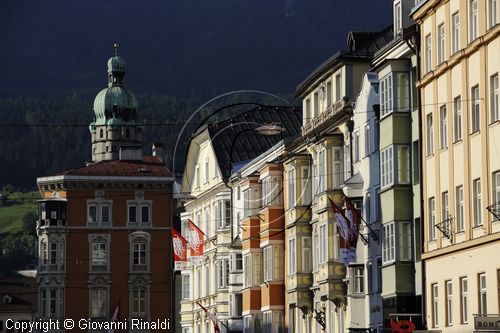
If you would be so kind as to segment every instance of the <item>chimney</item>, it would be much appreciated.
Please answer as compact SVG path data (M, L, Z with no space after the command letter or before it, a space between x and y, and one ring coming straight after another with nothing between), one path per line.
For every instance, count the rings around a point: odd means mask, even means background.
M153 143L152 148L152 155L155 156L157 156L163 163L164 157L164 147L163 143Z

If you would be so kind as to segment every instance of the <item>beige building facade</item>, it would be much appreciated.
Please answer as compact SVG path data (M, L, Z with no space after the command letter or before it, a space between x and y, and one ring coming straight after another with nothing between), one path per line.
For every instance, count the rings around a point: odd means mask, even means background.
M418 84L421 95L423 194L424 231L423 236L423 262L425 302L427 327L445 332L459 332L472 331L474 324L474 316L482 314L499 314L500 259L497 254L500 250L500 225L498 212L500 197L500 156L497 145L500 139L499 92L498 74L500 70L500 27L499 23L500 11L498 0L451 0L447 1L421 1L412 13L420 31L420 80Z

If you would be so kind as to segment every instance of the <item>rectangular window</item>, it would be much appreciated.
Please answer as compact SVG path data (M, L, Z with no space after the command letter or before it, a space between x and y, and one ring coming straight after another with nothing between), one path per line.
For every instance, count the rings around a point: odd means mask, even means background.
M490 77L490 102L491 104L490 109L491 113L490 118L491 116L491 122L492 122L500 120L499 101L499 81L498 74L496 74Z
M342 96L340 95L342 94L341 91L342 91L341 86L341 74L339 73L340 74L336 74L335 79L335 99L336 101L340 100Z
M398 161L397 159L398 167L398 183L403 184L409 184L410 182L410 159L409 146L403 145L401 145L397 147L398 155Z
M396 90L394 100L395 98L396 104L395 109L399 112L408 111L410 107L410 82L409 73L405 72L395 74L395 80Z
M147 270L147 248L146 243L142 242L133 242L132 245L132 265L133 263L132 271L143 271Z
M229 283L229 260L227 259L220 259L218 262L217 268L218 286L219 289L224 289L228 287Z
M492 203L495 204L500 205L500 171L499 171L493 174L493 197L492 197L494 202Z
M457 228L457 232L462 232L464 229L464 199L463 186L461 185L456 187L456 216Z
M381 117L393 112L393 89L392 74L389 74L380 80L380 105Z
M470 13L470 17L469 21L470 25L470 43L478 37L478 4L477 0L470 0L469 3L470 3L469 7Z
M101 204L101 223L108 224L111 222L111 206L106 204Z
M440 120L441 124L440 129L440 140L441 148L445 148L448 146L447 139L448 132L447 119L447 113L446 106L444 105L440 107Z
M384 233L382 254L383 258L382 259L384 263L386 263L394 261L395 257L395 236L394 223L384 224L383 229Z
M296 262L297 258L296 257L296 240L294 239L289 239L288 244L288 273L291 274L295 274L296 272Z
M302 263L302 272L305 273L310 273L312 270L312 254L311 237L303 237L302 240L302 259L301 257Z
M209 160L207 157L205 160L205 166L204 175L205 177L204 182L207 183L209 182Z
M472 133L473 133L480 130L480 107L479 102L480 104L479 95L479 86L476 86L471 89L471 113Z
M488 313L487 310L487 299L486 278L486 273L482 273L478 275L479 289L478 287L479 293L479 310L478 308L480 316L481 315L485 315Z
M433 154L434 143L433 142L434 137L433 128L433 120L432 113L426 116L427 134L426 141L427 150L427 154L428 156Z
M362 267L354 267L354 293L364 293L364 267L360 266Z
M462 112L460 96L454 98L454 103L453 101L454 109L454 141L458 141L462 139Z
M198 164L195 167L195 180L196 188L199 188L200 186L200 168Z
M327 107L331 106L333 101L332 100L332 82L331 80L327 82L326 87L326 97Z
M353 147L354 151L353 155L354 163L359 162L360 158L360 137L359 130L356 130L353 134Z
M315 92L314 95L314 103L313 108L314 112L313 117L315 117L319 115L319 96L318 92Z
M313 260L313 272L317 271L319 267L319 247L320 249L319 243L319 239L318 232L316 231L313 237L313 246L314 246L312 258Z
M452 285L452 281L447 281L445 282L446 294L446 325L450 327L453 323L453 298Z
M425 67L426 73L430 72L432 69L432 49L431 38L431 34L429 34L425 36Z
M263 263L264 281L279 280L283 278L282 271L283 273L283 265L282 258L283 250L282 246L273 245L275 246L269 246L263 249Z
M452 16L452 41L451 39L452 45L452 52L453 54L457 52L460 48L460 21L459 12L455 12Z
M271 177L269 176L262 180L262 203L264 207L266 207L270 205L272 200L272 188Z
M141 205L141 223L144 224L149 224L151 220L150 213L151 215L150 206L148 205Z
M41 288L40 290L40 294L41 312L41 316L42 318L46 318L47 316L47 289L45 288Z
M473 182L473 209L474 219L473 217L474 227L476 227L482 225L482 203L481 199L482 195L481 194L481 180L476 178Z
M461 323L464 324L468 323L468 284L467 279L466 277L462 277L461 279L460 277L460 302L461 312L460 310L461 316Z
M371 152L371 135L370 128L369 124L366 124L365 127L364 137L365 145L364 150L365 148L365 155L363 156L369 156Z
M287 172L287 208L290 209L294 207L295 205L295 169L292 169Z
M318 189L319 193L321 193L325 191L327 186L326 182L327 182L326 161L326 150L322 150L318 152L318 172L319 180Z
M135 205L129 205L128 208L128 222L131 223L137 223L137 206Z
M190 293L190 275L186 274L185 274L183 275L182 276L182 298L183 300L187 300L191 298Z
M107 243L100 242L96 242L91 244L91 258L92 270L102 268L107 268Z
M432 326L435 328L439 326L439 300L438 289L438 285L439 284L435 283L431 285L431 289L432 307Z
M244 274L243 275L244 279L243 284L244 287L248 287L252 285L252 254L248 254L243 257Z
M436 235L435 228L436 223L435 204L435 198L433 197L429 198L428 202L429 222L429 240L431 241L436 239Z
M325 263L328 259L327 250L328 252L328 240L327 229L327 225L323 225L319 226L319 242L320 244L319 263Z
M382 187L386 187L391 185L394 183L393 166L393 147L391 146L384 149L380 151L381 157L381 185Z
M107 300L107 293L106 289L102 288L93 288L95 289L91 289L91 309L90 313L92 318L106 318L107 316L106 306Z
M396 35L400 33L402 29L402 20L401 7L401 3L397 3L394 7L394 34Z
M248 190L243 191L243 199L244 213L244 217L247 217L251 215L252 211L251 209L250 194L251 189L246 189Z
M310 99L306 99L305 102L305 108L304 123L306 124L310 121L312 117L311 112L311 104Z
M448 191L446 191L442 193L441 198L441 220L442 222L446 222L443 226L446 231L450 232L451 228L450 221L448 220L450 216L449 211L449 200Z
M55 266L53 265L57 265L57 243L53 242L51 243L50 244L50 249L49 264Z
M444 62L445 58L445 32L444 23L443 23L438 26L438 39L439 37L438 44L438 64L440 64Z
M489 28L491 28L498 23L499 19L498 18L498 0L489 0L488 11L489 9Z
M146 318L146 289L144 288L134 288L132 294L132 307L131 316L134 318Z
M409 222L397 222L399 235L398 240L398 259L401 261L410 261L412 258L412 243L411 241L412 237L411 230L411 226Z
M95 204L89 204L88 207L88 222L89 224L94 223L92 224L98 223L97 209L97 205Z

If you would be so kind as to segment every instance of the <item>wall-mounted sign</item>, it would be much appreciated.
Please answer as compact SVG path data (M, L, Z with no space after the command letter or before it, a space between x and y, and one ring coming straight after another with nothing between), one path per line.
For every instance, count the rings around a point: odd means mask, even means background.
M474 330L477 331L486 331L490 332L495 331L499 331L500 333L500 316L475 316L474 319Z

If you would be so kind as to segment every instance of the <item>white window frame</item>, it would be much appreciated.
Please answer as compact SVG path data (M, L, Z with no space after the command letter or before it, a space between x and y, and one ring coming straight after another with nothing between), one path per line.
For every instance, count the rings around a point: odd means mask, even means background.
M491 28L495 26L499 22L498 9L498 0L489 0L488 3L489 21L488 19L489 24L489 28Z
M288 275L296 274L297 272L297 254L296 239L291 237L288 241Z
M380 151L381 175L381 187L384 188L388 187L394 184L394 176L393 145L385 148Z
M467 324L468 322L468 281L467 277L461 277L460 280L460 303L461 323L463 324Z
M353 292L357 294L362 294L365 292L364 281L364 266L354 266L353 269Z
M427 156L433 155L434 151L434 132L433 119L433 115L434 114L430 113L426 115L426 123L427 133L426 140Z
M295 178L296 170L295 168L291 168L291 169L287 171L287 209L291 209L295 207L296 198L295 197Z
M425 47L425 72L427 73L431 71L432 69L432 42L431 35L430 33L426 35L424 40L426 41L424 43Z
M492 204L497 204L497 206L500 202L500 171L496 171L493 175L492 183L493 189L492 197L493 201Z
M469 42L471 42L475 40L478 36L478 5L477 0L470 0L469 3L469 10L470 14L469 21Z
M462 105L461 98L462 97L458 96L454 98L453 106L454 104L454 138L455 142L456 142L462 139Z
M432 314L432 327L435 328L439 327L439 290L438 285L437 283L433 283L432 285L431 283L431 288Z
M499 78L498 73L496 73L490 77L490 121L493 122L500 120L500 111L499 82Z
M369 123L366 123L364 129L364 136L365 148L364 146L365 151L365 155L363 156L369 156L371 153L371 134L370 127Z
M441 149L449 147L448 146L448 123L447 110L446 105L442 105L440 108L440 137L440 141Z
M436 210L435 212L436 207L435 203L435 199L436 198L432 197L428 199L428 203L429 223L429 241L434 241L436 238L436 232L435 228L436 224Z
M482 225L483 224L482 219L482 189L481 178L473 179L473 227L477 227Z
M452 25L452 36L451 40L452 44L452 54L457 53L460 48L460 15L459 11L458 11L453 14L452 15L451 19Z
M393 73L387 75L380 80L380 114L381 118L393 112Z
M394 222L389 222L391 223L383 224L383 233L382 256L382 262L385 264L394 262L396 257L395 254L396 249L395 240L396 227Z
M453 324L453 287L452 282L453 281L449 280L445 282L446 302L446 325L448 326L452 326Z
M309 236L303 236L302 239L302 255L301 259L302 263L302 272L305 273L311 273L312 271L312 238Z
M206 185L209 181L209 158L207 158L209 157L205 158L205 162L203 163L205 163L204 178L204 182Z
M318 193L321 193L327 190L327 153L326 149L321 149L318 153L318 165L317 163L318 169L318 180L319 178L318 187Z
M318 226L319 232L319 263L322 264L326 263L328 260L328 231L327 224L322 224Z
M480 131L481 122L480 117L480 102L479 89L479 85L477 85L471 88L471 134Z
M487 306L487 292L486 275L485 273L482 273L478 274L478 314L482 314L486 315L488 313Z
M444 23L441 23L438 27L438 64L440 64L444 62L445 58L445 30Z
M402 29L402 19L401 6L401 2L398 2L394 4L394 35L397 35L401 33Z
M397 251L396 255L397 260L402 261L412 261L412 234L411 223L407 221L399 221L395 223L397 231Z
M182 281L181 280L182 290L182 295L181 293L182 300L190 300L191 298L191 275L189 274L183 274L181 275Z
M463 185L460 185L456 187L456 212L457 232L461 232L464 231L465 224L464 223L464 196Z
M360 161L360 132L358 127L353 133L353 144L352 146L354 151L353 156L353 162L356 163Z

